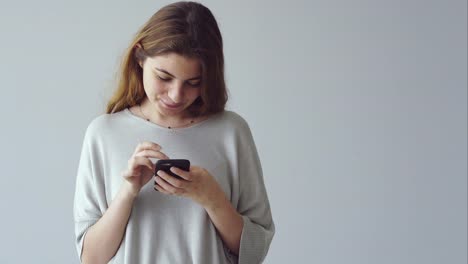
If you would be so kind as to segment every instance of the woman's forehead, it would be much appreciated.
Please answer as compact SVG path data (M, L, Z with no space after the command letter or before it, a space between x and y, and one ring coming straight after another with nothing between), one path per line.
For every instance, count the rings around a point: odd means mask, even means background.
M199 76L201 71L201 67L199 59L185 56L174 53L169 53L167 54L159 55L149 58L150 63L152 68L166 71L178 78L188 79L193 78Z

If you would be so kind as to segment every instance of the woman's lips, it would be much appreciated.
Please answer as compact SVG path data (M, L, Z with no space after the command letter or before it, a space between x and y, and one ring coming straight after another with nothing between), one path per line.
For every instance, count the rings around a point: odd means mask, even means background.
M176 109L182 106L182 104L173 105L169 104L168 105L165 101L161 100L162 104L167 108L172 109Z

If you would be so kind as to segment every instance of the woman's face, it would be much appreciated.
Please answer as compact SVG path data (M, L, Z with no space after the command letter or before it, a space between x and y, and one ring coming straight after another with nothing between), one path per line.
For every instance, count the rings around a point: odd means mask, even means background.
M142 65L143 71L143 81L144 89L151 105L155 107L161 115L169 117L183 117L186 115L185 110L200 96L202 76L201 78L201 66L198 60L194 58L190 58L182 56L176 53L169 53L163 55L147 58Z

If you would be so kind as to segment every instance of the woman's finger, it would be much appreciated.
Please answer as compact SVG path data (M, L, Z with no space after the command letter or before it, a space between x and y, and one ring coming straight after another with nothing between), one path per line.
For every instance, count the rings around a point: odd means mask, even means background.
M177 188L182 188L183 190L186 186L186 181L182 179L178 179L161 170L160 169L157 173L157 175L164 179L167 182L173 186Z
M169 159L169 157L162 152L148 149L144 150L140 150L142 151L136 153L135 156L152 157L160 159Z
M171 171L185 180L190 181L192 181L192 176L191 178L190 172L177 168L179 167L172 166L170 169Z
M143 141L138 144L133 154L134 155L139 152L145 149L151 149L157 151L159 151L161 148L161 146L153 142L147 141Z
M128 163L128 167L130 170L132 174L134 174L137 167L142 165L147 167L151 170L154 170L154 165L152 162L152 161L145 157L141 156L133 156L129 159Z
M159 176L156 176L155 179L156 182L163 188L171 194L181 194L183 193L183 189L178 188L168 183L166 180Z
M154 185L154 189L157 191L161 192L161 193L169 195L170 193L168 192L163 188L159 185L155 183Z

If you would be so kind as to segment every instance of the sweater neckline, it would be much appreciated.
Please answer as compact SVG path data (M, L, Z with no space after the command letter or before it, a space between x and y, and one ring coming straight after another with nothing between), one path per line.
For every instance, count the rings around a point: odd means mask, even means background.
M166 131L166 132L170 132L187 131L193 128L195 128L209 122L210 121L216 117L219 113L213 115L205 119L190 126L183 127L177 128L172 128L170 129L161 125L148 121L136 115L130 111L128 107L123 110L125 114L131 117L136 120L154 128L155 128Z

